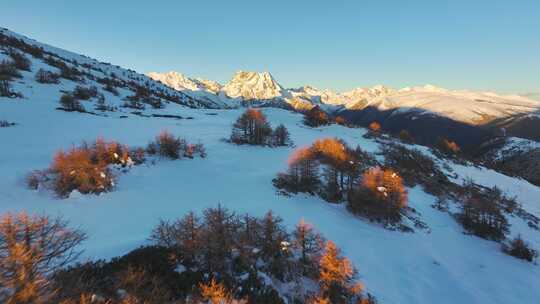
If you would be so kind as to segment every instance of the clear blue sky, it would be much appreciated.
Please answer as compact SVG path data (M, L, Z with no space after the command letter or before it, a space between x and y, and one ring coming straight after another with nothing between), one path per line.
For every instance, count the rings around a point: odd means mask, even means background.
M321 88L344 90L359 86L382 84L399 87L429 83L453 89L485 89L513 93L540 92L540 0L492 1L479 0L429 1L388 0L312 1L297 0L281 1L208 0L172 1L84 1L2 0L0 7L0 25L40 41L143 72L176 70L191 76L198 76L225 82L239 69L271 72L282 85L289 87L311 84Z

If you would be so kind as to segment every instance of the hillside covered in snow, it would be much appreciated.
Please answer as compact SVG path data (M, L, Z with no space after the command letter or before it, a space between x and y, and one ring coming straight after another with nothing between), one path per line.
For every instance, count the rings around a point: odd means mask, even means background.
M261 218L270 210L283 221L283 226L291 232L301 220L310 223L327 238L335 243L356 267L365 292L375 296L379 303L536 303L540 297L540 266L514 257L500 249L520 235L531 248L540 249L540 188L522 179L503 174L454 156L448 156L428 147L401 140L384 133L355 126L332 124L315 127L305 126L302 113L282 108L265 107L254 115L267 123L264 131L282 125L290 132L291 145L242 145L231 142L232 127L241 124L245 109L241 106L252 100L313 105L338 113L373 107L380 111L415 111L408 118L435 113L460 122L470 123L517 114L536 115L540 103L518 96L501 96L489 93L456 92L430 87L393 90L381 86L339 94L307 87L291 90L284 89L267 73L238 72L226 86L203 79L192 79L177 73L145 75L40 43L4 29L0 33L0 90L0 138L4 148L0 150L0 215L17 212L61 217L89 236L80 246L84 251L77 261L109 260L151 243L149 236L161 220L172 221L193 211L200 215L208 208L222 206L240 215L249 214ZM369 159L367 171L376 167L390 168L403 175L407 205L399 212L399 224L407 229L396 229L352 212L346 195L332 202L318 192L284 191L275 185L276 176L292 170L297 151L318 152L322 190L337 186L326 182L335 174L347 179L353 188L363 186L362 173L355 157L336 164L317 149L303 150L297 148L317 146L317 139L340 138L328 150L341 157L346 149L352 155ZM41 169L46 183L55 178L47 169L73 151L100 138L120 143L101 171L88 174L105 179L110 172L114 177L98 195L70 189L62 197L39 181L29 185L28 175ZM269 287L282 303L292 303L294 296L313 289L318 283L297 275L298 281L290 281L258 271L257 283ZM178 137L184 153L175 160L160 157L159 133ZM463 219L469 211L486 226L501 228L494 239L470 227ZM523 146L520 139L510 139L496 156L500 159ZM388 153L393 148L416 157L411 162L392 160ZM255 257L265 248L242 247ZM477 201L493 203L478 209L467 209ZM186 266L177 262L174 275L186 273ZM195 147L204 146L204 157L193 157ZM286 251L291 244L279 241L277 252ZM261 269L268 267L259 258L250 262ZM531 140L523 153L527 153L538 147ZM386 186L376 184L377 191L386 196ZM77 175L78 166L73 172L63 167L68 175ZM246 280L250 275L239 274L235 279ZM190 269L195 275L210 276ZM231 259L242 254L234 250Z

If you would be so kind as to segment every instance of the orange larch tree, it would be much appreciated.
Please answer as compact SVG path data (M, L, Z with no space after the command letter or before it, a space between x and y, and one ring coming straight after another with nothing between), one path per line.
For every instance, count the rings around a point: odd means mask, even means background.
M381 129L381 125L378 122L374 121L375 122L370 123L369 128L370 132L374 134L379 134Z
M332 241L327 241L326 244L324 253L319 262L319 282L322 296L329 299L331 303L347 303L350 299L358 296L361 294L363 287L360 283L355 281L356 271L351 263L346 257L342 257L340 251Z

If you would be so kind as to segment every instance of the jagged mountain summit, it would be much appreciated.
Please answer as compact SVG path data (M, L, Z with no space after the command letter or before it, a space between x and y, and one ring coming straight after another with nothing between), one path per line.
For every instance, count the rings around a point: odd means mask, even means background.
M228 97L233 98L241 98L248 101L251 100L266 100L278 97L284 97L283 87L274 79L270 73L266 72L261 73L244 71L238 71L228 83L223 88L223 90Z

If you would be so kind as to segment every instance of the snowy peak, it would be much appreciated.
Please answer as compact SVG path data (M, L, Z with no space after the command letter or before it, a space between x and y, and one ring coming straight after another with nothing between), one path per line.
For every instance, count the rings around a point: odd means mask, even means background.
M221 90L222 86L217 82L204 79L200 78L190 78L181 73L174 71L163 73L151 72L147 74L147 76L168 86L177 90L182 91L186 90L197 91L202 90L211 92L217 94Z
M223 88L223 90L228 97L235 98L241 98L245 100L252 100L259 99L257 100L272 99L278 97L282 97L283 93L283 89L279 83L274 79L270 73L266 72L258 73L259 72L238 71L228 83Z
M282 98L286 93L278 82L267 72L254 72L240 71L236 72L230 81L224 86L215 81L199 78L190 78L179 72L171 71L164 73L153 72L146 74L151 78L164 84L174 89L198 98L203 98L212 100L215 102L224 104L230 106L236 106L242 101L267 100L277 98Z

